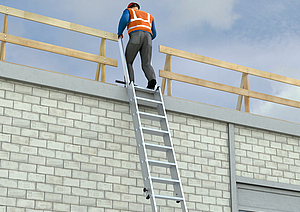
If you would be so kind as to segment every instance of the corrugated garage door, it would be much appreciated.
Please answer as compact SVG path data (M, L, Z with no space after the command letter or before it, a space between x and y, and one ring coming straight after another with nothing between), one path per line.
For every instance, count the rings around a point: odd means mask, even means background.
M300 190L299 192L282 189L276 189L267 187L245 184L239 183L237 184L238 190L238 205L239 211L252 212L300 212Z

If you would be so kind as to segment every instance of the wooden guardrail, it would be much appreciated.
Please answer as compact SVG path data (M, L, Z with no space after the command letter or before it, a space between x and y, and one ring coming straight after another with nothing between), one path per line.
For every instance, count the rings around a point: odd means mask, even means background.
M98 63L97 67L96 72L95 80L99 81L100 73L101 71L101 81L105 83L105 66L108 65L116 67L118 66L118 60L106 57L106 39L117 42L118 38L117 34L112 33L76 24L40 15L16 9L0 5L0 13L4 14L3 32L0 35L1 46L0 51L0 60L5 61L6 43L10 43L27 47L41 50L67 56ZM98 55L93 54L80 51L58 46L36 41L23 38L7 34L8 16L12 16L48 25L64 29L81 33L101 38L100 50Z
M218 90L240 95L239 96L236 110L241 110L242 98L244 97L245 108L245 112L250 113L250 97L253 98L284 105L293 107L300 108L300 102L288 99L252 91L249 90L249 74L255 76L264 78L300 87L300 80L295 79L259 70L235 64L199 55L159 45L159 52L166 54L166 57L164 70L159 70L159 76L163 78L162 87L161 85L163 94L167 83L167 95L172 96L172 80L174 80L196 85ZM240 88L222 84L201 79L179 74L172 72L172 56L174 56L194 61L211 65L235 71L243 73L242 74L241 84Z

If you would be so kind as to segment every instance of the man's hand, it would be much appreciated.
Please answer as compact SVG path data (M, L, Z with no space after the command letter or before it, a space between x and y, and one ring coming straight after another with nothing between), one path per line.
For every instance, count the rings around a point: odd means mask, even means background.
M120 37L123 38L123 34L119 35L118 36L118 40Z

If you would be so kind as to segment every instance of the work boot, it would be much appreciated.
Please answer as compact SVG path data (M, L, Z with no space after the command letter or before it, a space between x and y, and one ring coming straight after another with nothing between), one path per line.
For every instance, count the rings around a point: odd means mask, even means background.
M148 84L147 88L150 89L154 89L156 84L156 81L157 80L153 79L149 81L148 80Z

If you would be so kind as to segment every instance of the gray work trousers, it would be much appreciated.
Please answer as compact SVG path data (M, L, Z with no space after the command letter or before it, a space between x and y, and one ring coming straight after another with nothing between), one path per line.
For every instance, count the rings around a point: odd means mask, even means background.
M140 52L141 59L142 65L142 69L148 81L153 80L151 79L156 79L155 73L153 67L151 66L152 48L152 41L151 34L147 32L143 31L137 31L130 34L130 38L127 45L125 53L129 75L130 81L134 81L134 76L133 63L136 57L138 52Z

